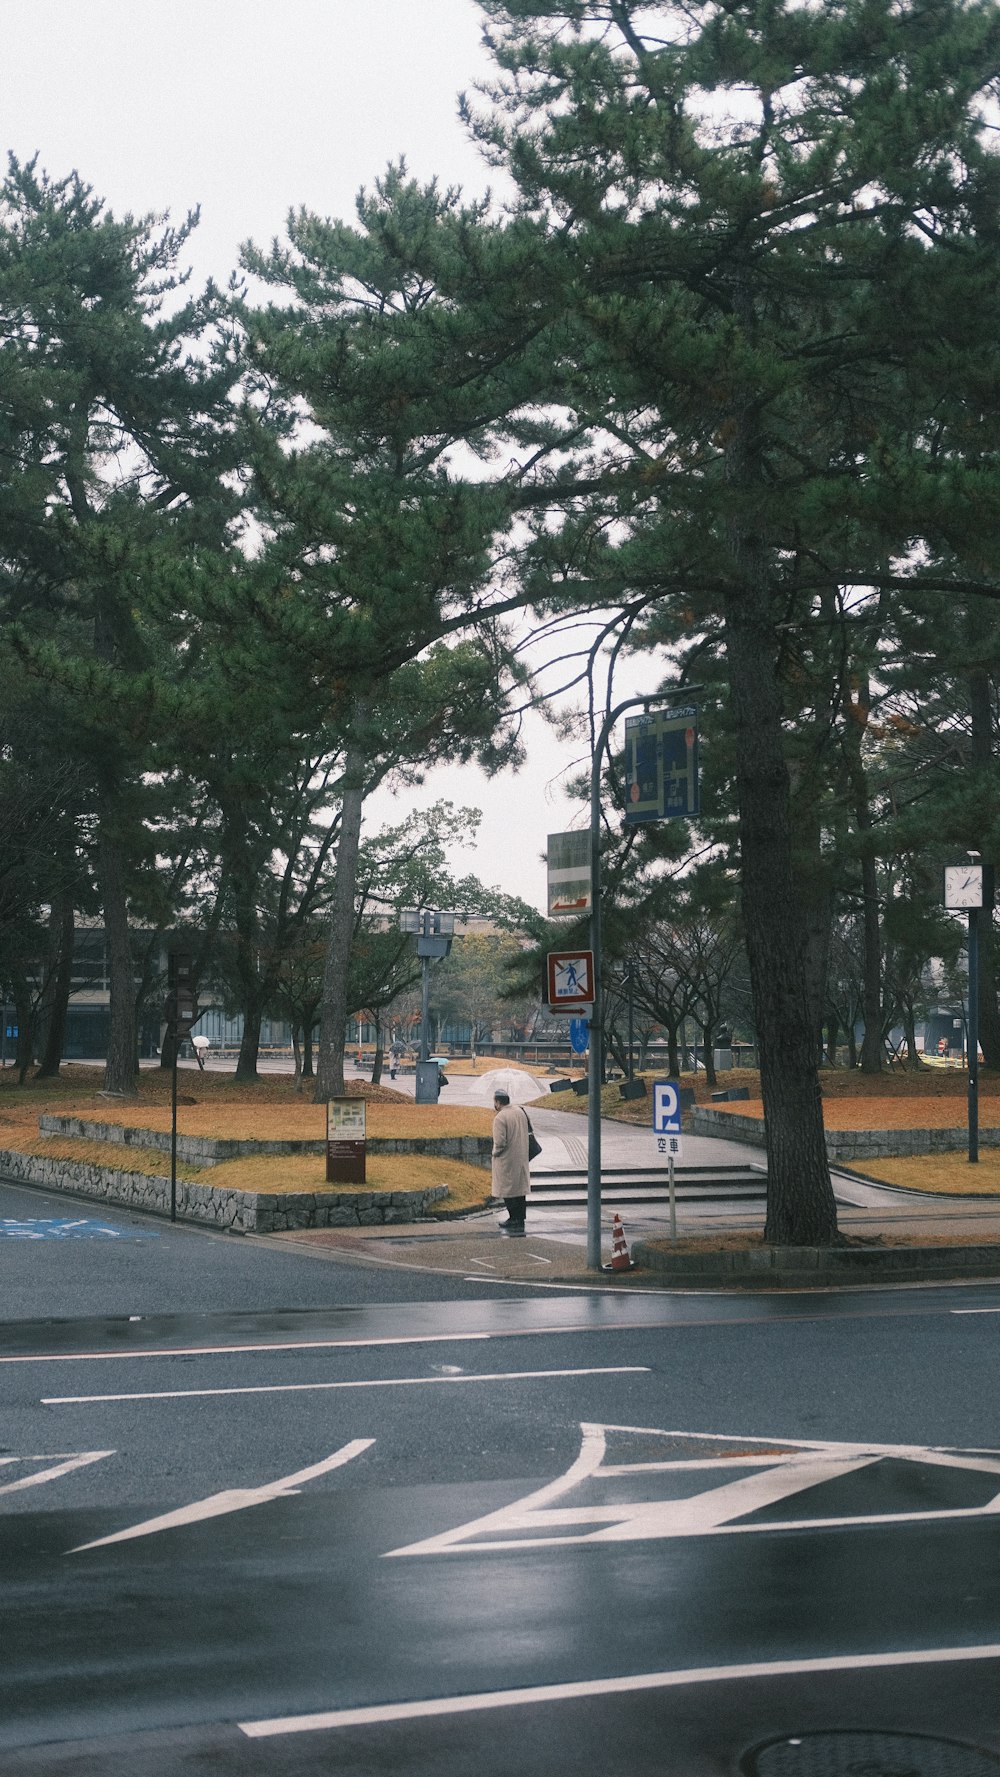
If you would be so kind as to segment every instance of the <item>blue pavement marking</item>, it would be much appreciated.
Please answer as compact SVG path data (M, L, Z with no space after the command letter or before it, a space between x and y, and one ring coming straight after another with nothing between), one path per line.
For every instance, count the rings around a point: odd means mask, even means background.
M124 1230L112 1227L93 1219L15 1218L0 1218L0 1239L33 1240L77 1238L158 1238L158 1231L134 1229Z

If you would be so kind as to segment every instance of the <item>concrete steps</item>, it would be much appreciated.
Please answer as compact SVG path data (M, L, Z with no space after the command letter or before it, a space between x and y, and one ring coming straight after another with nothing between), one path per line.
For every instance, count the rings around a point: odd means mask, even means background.
M766 1171L752 1164L724 1166L679 1166L675 1168L675 1197L678 1202L730 1201L764 1201L766 1197ZM610 1165L602 1171L602 1202L638 1204L669 1201L666 1166L631 1167ZM535 1206L579 1208L587 1202L587 1176L585 1168L532 1171L531 1201Z

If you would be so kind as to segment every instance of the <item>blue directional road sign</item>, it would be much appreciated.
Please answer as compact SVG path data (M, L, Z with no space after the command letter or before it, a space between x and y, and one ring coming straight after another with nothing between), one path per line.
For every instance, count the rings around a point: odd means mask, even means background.
M569 1038L571 1047L575 1053L583 1054L589 1048L589 1021L584 1018L572 1018L569 1022Z
M672 1135L681 1135L680 1087L678 1082L671 1080L661 1080L653 1083L653 1126L655 1134Z

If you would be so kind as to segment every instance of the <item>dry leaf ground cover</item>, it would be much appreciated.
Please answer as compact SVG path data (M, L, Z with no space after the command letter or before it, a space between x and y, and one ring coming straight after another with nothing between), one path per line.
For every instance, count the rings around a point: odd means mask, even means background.
M60 1079L18 1085L14 1069L0 1070L0 1148L57 1159L87 1161L109 1168L162 1177L169 1161L162 1150L39 1135L38 1120L43 1112L76 1116L120 1126L164 1132L170 1130L170 1072L143 1069L137 1099L126 1101L101 1096L102 1070L66 1065ZM265 1076L256 1082L238 1084L232 1075L184 1070L179 1078L178 1133L241 1140L325 1140L325 1106L312 1104L304 1093L296 1093L291 1076ZM392 1089L351 1081L347 1092L366 1099L367 1135L403 1138L489 1134L493 1115L486 1109L417 1105ZM421 1155L368 1155L366 1188L381 1190L417 1189L446 1182L450 1196L439 1205L439 1212L481 1206L489 1197L489 1177L483 1170L458 1161ZM178 1161L177 1176L184 1181L268 1193L358 1189L326 1185L323 1155L248 1157L203 1170Z
M856 1070L821 1070L825 1126L830 1130L964 1128L967 1114L968 1076L963 1071L929 1067L914 1072L897 1070L882 1075L874 1092L872 1079ZM946 1154L869 1160L855 1170L864 1177L918 1191L956 1195L1000 1195L1000 1153L983 1148L978 1165L970 1166L964 1148ZM710 1087L703 1073L682 1075L680 1084L694 1089L696 1103L732 1116L764 1117L757 1070L733 1069L719 1075L718 1088ZM652 1114L652 1098L622 1102L617 1083L602 1089L602 1116L649 1128ZM1000 1075L982 1071L979 1082L979 1120L982 1127L1000 1126ZM588 1099L566 1092L537 1102L550 1108L585 1115ZM740 1086L750 1091L750 1100L713 1104L711 1091ZM649 1086L659 1074L643 1074Z

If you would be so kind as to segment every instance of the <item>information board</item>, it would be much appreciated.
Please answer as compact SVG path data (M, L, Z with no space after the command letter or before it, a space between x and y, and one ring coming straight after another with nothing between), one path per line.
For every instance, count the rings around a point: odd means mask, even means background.
M329 1100L327 1106L326 1179L328 1183L364 1183L366 1176L366 1104L364 1098L347 1097Z
M700 813L698 754L698 710L696 705L686 705L625 718L626 798L624 819L627 824L638 824L678 817L692 817Z

